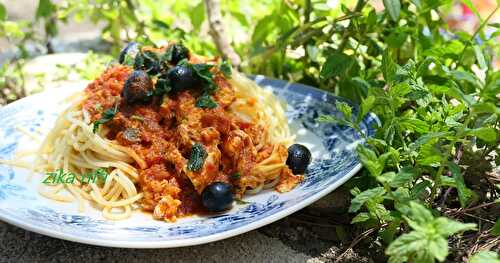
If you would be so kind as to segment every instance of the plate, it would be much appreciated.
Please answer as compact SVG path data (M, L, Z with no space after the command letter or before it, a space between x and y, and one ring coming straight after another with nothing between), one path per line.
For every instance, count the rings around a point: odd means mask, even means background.
M62 203L46 199L37 193L37 187L41 183L43 174L30 175L28 170L0 164L0 219L6 222L31 231L57 238L78 242L102 246L136 248L161 248L197 245L227 238L253 230L278 220L303 208L329 193L351 178L361 167L354 149L362 140L360 136L350 128L316 122L315 119L322 114L341 115L335 108L335 102L342 99L320 90L307 86L259 76L253 78L263 87L271 90L288 105L286 112L292 132L297 136L296 141L307 146L312 152L313 160L305 176L305 180L290 192L281 194L271 190L265 190L255 195L248 195L243 198L244 203L237 204L229 211L222 214L182 218L173 223L153 220L150 214L135 211L130 219L119 221L110 221L103 219L101 213L87 204L85 212L79 212L76 203ZM62 107L61 102L75 91L84 87L71 85L30 96L0 108L0 159L9 160L16 158L16 152L35 148L38 143L21 131L41 132L40 138L49 131ZM375 115L369 113L360 125L365 135L372 136L379 122Z

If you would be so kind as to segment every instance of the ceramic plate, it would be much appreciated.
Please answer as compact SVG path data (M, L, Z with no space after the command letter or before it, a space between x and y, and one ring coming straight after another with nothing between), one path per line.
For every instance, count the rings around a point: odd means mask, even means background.
M85 212L80 214L75 203L61 203L43 198L37 192L37 188L44 175L36 174L30 178L28 170L0 165L0 219L4 221L28 230L54 237L89 244L114 247L143 248L161 248L187 246L211 242L234 236L258 228L287 216L310 204L334 190L355 174L361 167L355 152L355 146L362 141L360 137L353 129L327 124L319 124L314 119L323 114L340 114L335 108L335 101L341 99L312 87L256 76L256 81L263 87L271 90L287 103L287 114L292 132L297 136L296 141L307 146L312 151L313 161L309 167L304 181L290 192L282 194L269 190L244 198L245 203L236 205L227 213L208 216L196 216L180 219L174 223L153 220L151 215L136 210L131 218L121 221L105 221L99 212L87 204ZM30 131L46 133L52 126L58 114L62 109L59 102L81 87L64 87L34 95L0 108L0 159L14 159L17 150L35 149L38 143L23 134L19 128ZM363 121L361 127L368 136L372 136L378 121L374 115L368 115Z

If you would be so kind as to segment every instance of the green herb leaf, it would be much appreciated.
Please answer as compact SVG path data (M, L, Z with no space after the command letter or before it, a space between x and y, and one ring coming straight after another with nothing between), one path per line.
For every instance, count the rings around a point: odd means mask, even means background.
M353 71L359 68L355 59L351 56L341 53L336 52L329 56L321 69L320 76L325 79L344 75L352 75Z
M94 122L93 127L93 133L96 133L100 125L105 123L113 119L116 114L118 110L118 104L116 104L114 108L112 108L105 110L102 114L100 119Z
M232 73L232 69L231 65L227 60L223 60L220 66L219 65L220 70L224 75L227 78L231 78Z
M395 78L397 69L397 66L393 60L390 53L389 49L386 49L383 54L382 59L382 72L385 80L388 84L393 82Z
M453 176L455 182L455 186L457 189L459 200L461 207L466 207L468 204L472 196L472 191L466 187L463 176L462 175L460 169L460 167L456 164L452 162L448 162L448 166Z
M495 142L496 140L496 134L495 129L494 129L490 127L482 127L474 129L468 131L468 134L471 135L476 136L481 139L488 142Z
M344 116L344 117L347 121L351 121L352 119L352 107L347 104L347 103L340 101L336 101L336 109L341 112Z
M204 94L197 99L196 103L196 107L202 108L206 108L211 109L216 108L218 105L212 98L210 95L206 94Z
M36 18L47 17L49 17L52 13L56 11L56 6L50 1L52 0L39 0L39 3L36 12Z
M383 0L384 5L389 15L393 21L397 21L399 19L401 6L400 0Z
M351 224L359 223L364 222L370 219L370 215L369 214L365 212L360 212L362 213L358 213L351 221Z
M491 230L491 234L495 235L496 236L500 236L500 218L498 218L495 224Z
M480 251L472 256L470 259L469 263L499 263L500 261L500 257L497 252L491 251L486 251L482 250L484 251Z
M187 165L188 170L193 171L197 171L201 169L208 155L203 145L199 143L195 143L192 147L190 158Z
M361 207L364 204L369 200L379 197L383 196L385 193L385 191L383 187L378 187L370 189L360 193L353 198L351 202L351 204L349 208L349 212L357 212Z

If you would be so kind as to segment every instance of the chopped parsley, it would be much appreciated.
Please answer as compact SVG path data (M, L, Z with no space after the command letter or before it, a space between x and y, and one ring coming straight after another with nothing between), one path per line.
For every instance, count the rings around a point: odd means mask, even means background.
M116 114L118 110L118 104L115 104L115 106L106 110L102 113L101 118L93 123L93 133L96 133L100 125L105 123L113 119Z
M197 171L201 169L208 155L204 147L204 146L199 143L195 143L192 147L190 158L187 165L188 170L193 171Z

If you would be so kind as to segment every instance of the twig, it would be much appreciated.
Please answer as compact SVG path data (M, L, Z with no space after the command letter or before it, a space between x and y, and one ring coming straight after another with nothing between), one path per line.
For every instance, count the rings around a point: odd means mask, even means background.
M469 213L465 212L463 214L477 219L480 220L485 221L490 223L495 224L495 222L488 219L483 218Z
M375 231L388 225L386 222L385 224L383 224L379 227L371 228L365 231L358 236L354 239L346 250L341 254L337 258L334 262L336 263L340 261L347 253L349 251L361 241Z
M499 203L497 201L493 201L493 202L486 203L475 206L470 208L464 209L461 208L455 211L449 211L448 215L449 213L450 217L451 215L462 214L466 212L474 211L474 210L485 207Z
M225 30L224 26L222 22L222 17L219 0L204 0L206 8L207 15L210 28L210 33L219 51L223 57L229 59L234 67L238 67L241 63L241 59L237 53L234 50L227 39Z

